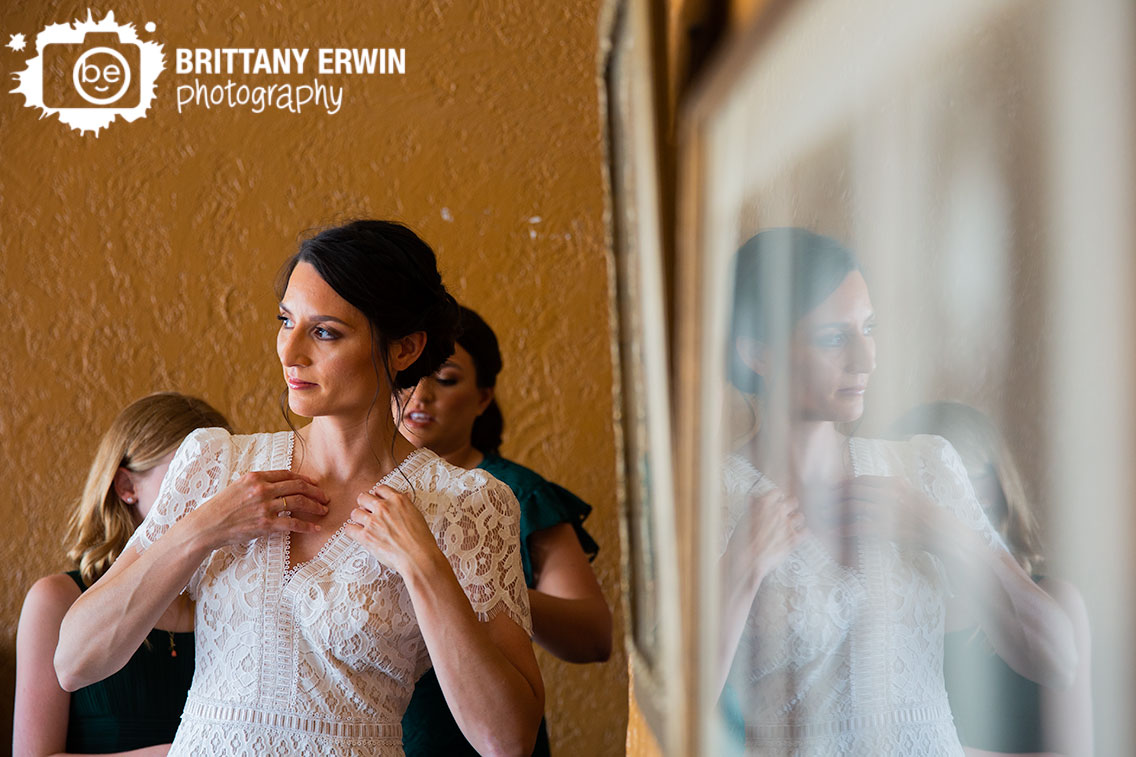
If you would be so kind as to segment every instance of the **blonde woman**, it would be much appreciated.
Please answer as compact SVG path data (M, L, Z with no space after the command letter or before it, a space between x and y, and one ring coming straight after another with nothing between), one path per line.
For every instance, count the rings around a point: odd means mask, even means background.
M900 435L933 434L946 438L960 455L977 497L992 525L1001 535L1015 559L1037 584L1061 605L1073 623L1078 649L1078 662L1073 684L1067 687L1043 686L1014 671L994 650L984 634L972 627L946 634L944 664L947 689L959 737L970 757L1005 754L1026 755L1046 754L1085 755L1093 754L1089 626L1084 601L1074 585L1046 575L1039 530L1022 478L1010 450L994 423L978 409L956 402L934 402L910 410L895 425Z
M229 426L224 416L200 399L173 393L158 393L141 398L123 410L104 434L73 515L66 541L69 558L78 569L40 578L28 592L19 623L13 752L20 757L65 753L126 753L134 755L164 755L176 731L194 668L193 608L185 594L178 597L168 608L123 669L104 680L70 693L60 688L53 665L60 624L67 610L114 562L157 498L160 484L176 449L190 432L200 428Z

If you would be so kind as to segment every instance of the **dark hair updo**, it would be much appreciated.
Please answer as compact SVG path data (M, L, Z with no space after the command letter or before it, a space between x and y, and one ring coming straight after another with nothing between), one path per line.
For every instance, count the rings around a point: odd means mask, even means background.
M752 237L739 248L735 255L733 271L734 290L727 356L727 375L732 384L744 392L759 395L763 390L762 378L743 362L737 348L739 338L768 343L787 327L791 327L834 292L850 273L862 270L853 253L834 239L801 228L785 227L765 230ZM778 320L777 315L787 315L787 320Z
M475 311L459 305L460 314L459 321L460 331L456 342L471 355L476 374L476 383L479 388L490 388L495 387L497 377L503 365L497 337L491 328ZM494 397L483 412L475 419L471 435L471 445L487 456L498 454L504 427L504 418Z
M282 299L292 272L299 263L308 263L337 294L366 316L376 340L376 371L380 362L392 392L415 386L420 379L435 372L453 352L458 316L458 305L443 285L433 250L410 229L396 222L376 220L357 220L342 226L327 229L301 243L299 251L284 264L277 281L277 296ZM393 375L388 362L388 347L392 342L419 331L426 333L426 343L422 353L413 364Z

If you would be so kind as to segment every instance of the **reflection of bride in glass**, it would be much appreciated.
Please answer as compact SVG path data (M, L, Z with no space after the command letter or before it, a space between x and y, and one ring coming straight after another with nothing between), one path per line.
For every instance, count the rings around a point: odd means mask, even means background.
M954 449L940 437L918 436L903 443L850 437L839 426L859 420L875 360L875 314L855 256L833 240L801 229L770 229L752 238L737 252L729 353L730 382L755 401L759 423L728 457L722 469L727 502L721 554L721 617L717 679L723 687L720 712L749 751L764 754L823 755L961 755L942 679L943 640L946 629L980 624L1004 660L1028 677L1064 685L1072 676L1076 657L1069 620L1016 563L986 519Z

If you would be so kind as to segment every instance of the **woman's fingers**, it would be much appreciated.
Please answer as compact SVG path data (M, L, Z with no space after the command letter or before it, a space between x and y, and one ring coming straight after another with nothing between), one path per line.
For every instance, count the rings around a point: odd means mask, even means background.
M387 507L398 506L413 506L410 499L403 493L387 485L380 484L375 487L369 492L362 492L356 500L361 504L368 503L372 505L382 505Z
M291 515L301 515L321 517L327 514L328 508L323 503L311 499L304 495L294 494L275 498L269 504L269 510L278 514Z
M317 487L300 478L293 478L267 484L264 488L265 496L275 499L280 497L300 495L320 504L325 504L329 501L327 496Z
M356 501L359 507L374 513L382 511L393 513L401 510L405 512L408 508L417 511L410 500L405 494L385 485L375 487L371 492L361 492L357 497Z
M308 533L321 530L312 520L328 514L327 497L311 480L286 470L249 472L211 499L214 514L210 529L217 533L220 544L239 543L271 532L288 531Z
M361 506L353 509L349 517L349 522L362 526L369 522L374 516L374 510Z

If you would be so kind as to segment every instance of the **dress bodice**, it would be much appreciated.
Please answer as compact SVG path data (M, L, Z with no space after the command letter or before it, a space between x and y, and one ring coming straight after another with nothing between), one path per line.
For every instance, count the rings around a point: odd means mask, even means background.
M748 616L723 699L744 727L747 749L765 755L961 755L943 682L943 642L950 585L939 559L928 552L883 539L858 540L852 554L837 559L820 539L807 531L798 546L763 581ZM855 439L850 450L855 475L902 477L983 536L992 549L1005 549L976 501L958 455L942 438L923 436L907 442ZM727 463L724 476L727 495L726 538L737 524L751 495L775 485L742 458L733 455Z
M409 594L400 576L339 530L313 559L288 572L287 540L281 533L213 551L195 572L187 587L197 604L196 629L197 667L182 723L170 754L252 755L293 753L402 755L400 720L417 678L430 666L429 655L418 627ZM480 620L486 621L504 612L531 635L527 595L520 563L517 504L509 490L486 473L455 468L428 450L416 450L381 482L410 495L424 517ZM194 432L176 453L155 506L132 541L144 550L177 520L248 471L290 468L292 435L288 433L231 436L217 428Z

